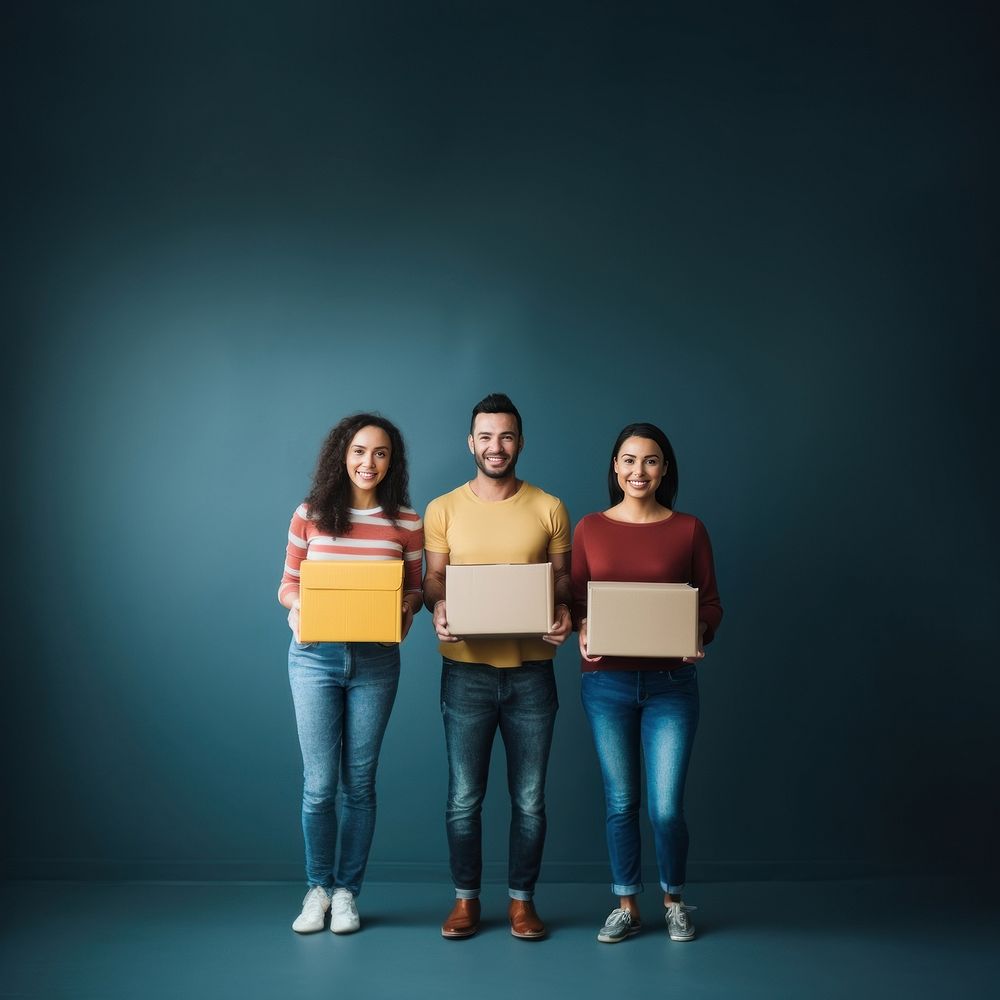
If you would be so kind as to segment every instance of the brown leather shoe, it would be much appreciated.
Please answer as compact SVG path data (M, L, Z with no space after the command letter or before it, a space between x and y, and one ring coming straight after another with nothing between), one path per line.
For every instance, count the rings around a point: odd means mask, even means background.
M478 898L469 899L457 898L452 910L441 927L441 933L444 938L457 939L471 937L478 931L480 923L480 902Z
M512 899L509 906L509 916L512 936L523 939L540 939L546 935L546 929L544 924L537 914L532 901Z

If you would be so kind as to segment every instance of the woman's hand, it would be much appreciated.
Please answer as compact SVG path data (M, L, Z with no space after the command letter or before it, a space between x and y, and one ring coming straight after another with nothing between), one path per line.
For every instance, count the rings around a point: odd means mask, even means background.
M405 638L412 624L415 612L410 603L404 600L401 609L401 641Z
M703 645L703 637L708 625L704 622L699 622L699 631L697 643L697 653L692 656L687 656L682 658L682 662L688 664L697 662L705 657L705 653Z
M579 632L579 647L581 656L584 661L591 663L595 663L602 660L603 656L589 656L587 652L588 631L587 618L581 621Z
M300 598L294 598L287 617L288 624L292 632L295 642L300 642L299 635L300 605Z
M460 637L453 636L448 629L447 625L446 602L443 600L439 600L434 604L433 617L433 623L438 639L443 642L457 642L461 641Z

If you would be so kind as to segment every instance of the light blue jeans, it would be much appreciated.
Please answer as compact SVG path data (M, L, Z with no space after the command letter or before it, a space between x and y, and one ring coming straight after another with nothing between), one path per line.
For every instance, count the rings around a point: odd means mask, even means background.
M641 781L640 747L645 759L649 818L652 826L661 887L665 892L680 893L685 883L689 837L683 809L684 785L699 716L699 696L695 663L669 671L591 671L582 674L582 702L589 719L602 772L606 804L606 834L615 896L630 896L642 891L639 814Z
M306 875L309 886L323 886L328 892L343 886L357 896L361 888L374 831L376 812L375 780L381 744L396 695L399 676L399 647L368 643L293 643L289 650L289 674L304 770L302 813ZM340 851L337 857L338 822L337 807L338 789L340 794Z

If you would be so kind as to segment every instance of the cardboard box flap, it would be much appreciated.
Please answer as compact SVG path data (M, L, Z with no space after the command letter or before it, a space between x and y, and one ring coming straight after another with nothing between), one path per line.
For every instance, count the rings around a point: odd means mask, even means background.
M313 590L384 591L401 591L403 578L403 560L343 561L304 560L300 566L300 585Z

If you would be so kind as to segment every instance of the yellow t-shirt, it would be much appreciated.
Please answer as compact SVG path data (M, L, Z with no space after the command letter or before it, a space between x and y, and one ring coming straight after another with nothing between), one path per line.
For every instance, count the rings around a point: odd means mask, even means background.
M449 555L449 563L457 565L496 563L524 564L548 562L550 556L571 551L571 536L568 512L562 501L523 481L516 494L502 501L484 501L477 497L467 483L430 502L424 516L424 541L426 550ZM556 649L540 639L482 639L439 644L443 656L460 662L483 663L498 667L519 667L524 661L552 659Z

